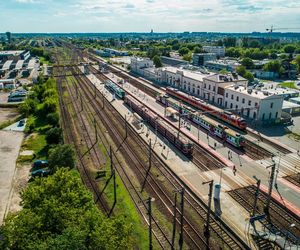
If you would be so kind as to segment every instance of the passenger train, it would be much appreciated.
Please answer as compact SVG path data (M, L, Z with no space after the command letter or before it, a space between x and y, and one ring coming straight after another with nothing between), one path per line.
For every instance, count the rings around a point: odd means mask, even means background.
M105 87L108 89L121 99L124 99L125 95L125 91L121 88L116 85L118 84L116 84L110 80L106 80L108 81L105 81Z
M171 107L178 111L181 114L185 114L189 120L190 120L199 125L208 131L212 134L220 138L230 144L238 148L240 148L244 146L245 142L245 140L243 136L239 134L225 126L217 122L205 115L201 114L190 108L180 103L175 101L171 101L168 96L162 94L157 96L156 101L160 102L169 107Z
M200 99L193 96L189 96L189 95L178 90L173 88L167 87L165 92L169 95L174 97L193 106L194 107L204 111L211 115L236 127L242 130L245 130L247 126L245 119L244 119L239 116L235 115L231 112L225 111L207 103Z

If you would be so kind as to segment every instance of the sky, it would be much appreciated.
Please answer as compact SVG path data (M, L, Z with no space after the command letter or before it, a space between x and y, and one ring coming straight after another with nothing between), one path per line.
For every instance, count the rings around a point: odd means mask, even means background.
M289 30L279 30L283 32L300 32L300 0L129 0L125 1L119 0L0 0L0 33L8 31L15 32L58 32L140 32L148 32L152 29L157 32L209 31L214 32L249 32L256 31L263 32L272 25L276 28L289 28Z

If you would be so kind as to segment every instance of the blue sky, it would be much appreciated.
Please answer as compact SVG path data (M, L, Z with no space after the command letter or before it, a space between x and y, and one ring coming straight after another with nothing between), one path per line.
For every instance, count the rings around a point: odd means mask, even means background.
M298 30L289 30L292 31L300 31L300 0L130 0L126 1L118 0L0 0L0 33L5 31L18 32L129 32L133 31L138 32L148 32L152 29L157 32L205 31L224 32L242 32L263 31L272 25L279 28L299 28Z

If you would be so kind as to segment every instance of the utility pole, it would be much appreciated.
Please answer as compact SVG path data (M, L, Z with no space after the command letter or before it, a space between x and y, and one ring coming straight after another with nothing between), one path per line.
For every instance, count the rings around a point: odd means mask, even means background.
M253 176L253 177L257 182L256 181L257 186L256 193L255 191L255 196L253 208L252 217L255 216L256 212L257 203L260 189L261 180L259 178L258 180L256 176Z
M126 139L128 135L128 131L127 118L125 114L125 139Z
M152 165L152 151L151 140L150 138L149 146L149 150L148 169L147 169L144 181L142 185L141 192L143 192L146 182L148 176Z
M149 220L148 218L149 222L149 250L152 250L153 249L152 242L152 208L151 203L153 199L154 198L149 197L146 202L148 203L148 212Z
M113 177L114 194L114 201L111 209L108 216L109 218L116 204L116 198L117 200L116 195L117 197L116 190L116 181L115 170L113 166L113 155L112 148L110 145L110 165L111 173L111 177Z
M172 239L171 247L172 250L176 248L174 247L175 241L176 228L176 224L177 208L177 192L175 192L174 201L174 205L173 220L173 224Z
M184 210L184 194L185 190L183 187L180 191L181 196L181 200L180 205L181 205L180 210L181 214L180 219L180 232L179 245L179 249L182 250L183 246L183 226Z
M269 209L270 204L271 200L271 196L273 187L275 172L276 167L276 163L274 161L273 165L272 165L266 168L272 167L271 168L271 174L270 176L269 187L267 201L266 205L264 209L265 214L270 218Z
M97 126L96 119L94 116L94 124L95 134L96 140L95 145L98 141L98 139Z
M211 181L203 182L202 185L209 184L208 204L208 210L207 214L206 223L204 231L204 235L206 238L206 248L209 249L210 230L209 227L210 223L211 205L212 198L213 186L214 181L213 180L209 180Z

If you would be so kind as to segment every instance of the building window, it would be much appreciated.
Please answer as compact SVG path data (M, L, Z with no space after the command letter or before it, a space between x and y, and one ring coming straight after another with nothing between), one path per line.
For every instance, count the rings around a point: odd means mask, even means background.
M201 90L197 89L197 95L200 95L200 91Z
M278 116L278 112L276 112L275 117L276 119Z
M228 98L228 93L226 93L226 98Z
M227 101L225 101L225 108L227 108Z
M266 119L265 118L265 114L262 115L262 120Z
M249 100L248 103L249 106L251 106L251 100Z
M232 101L234 98L234 96L232 94L231 97Z
M239 96L237 96L236 99L236 101L239 101Z
M245 103L245 98L242 98L242 103Z
M258 105L257 101L255 104L255 107L259 106Z
M215 93L215 86L213 86L213 90Z
M193 88L192 91L193 95L195 92L195 88Z
M273 107L273 101L270 105L271 110Z
M238 105L236 105L236 111L238 109Z
M269 115L269 119L273 118L272 117L272 113L270 111Z
M231 110L233 108L233 104L231 102L230 107Z
M204 85L204 88L206 88L206 82Z
M256 112L254 112L253 115L253 119L256 119Z
M209 91L211 89L211 85L209 85L208 87Z

